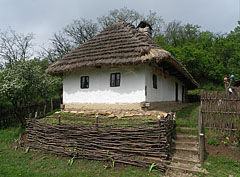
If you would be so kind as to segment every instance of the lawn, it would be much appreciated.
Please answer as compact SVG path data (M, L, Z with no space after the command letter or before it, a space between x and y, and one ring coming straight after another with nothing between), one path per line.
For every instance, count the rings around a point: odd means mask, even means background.
M37 176L66 177L74 176L84 177L101 176L108 177L117 176L122 177L137 176L141 177L150 176L162 176L162 173L158 171L152 171L149 175L149 169L145 168L141 168L123 165L121 164L115 164L114 168L111 167L111 163L104 162L98 161L93 161L84 159L80 160L76 160L72 165L68 165L69 158L59 157L55 155L51 154L44 154L39 151L31 151L26 154L26 150L15 150L14 142L18 138L18 134L23 131L20 127L11 127L0 131L0 176L7 176L11 177L16 176L21 176L28 177Z
M16 176L22 176L26 177L31 176L61 176L65 177L74 176L85 177L98 176L105 176L103 177L112 176L140 177L151 176L163 176L162 172L156 171L152 171L149 175L149 169L145 168L139 168L120 164L116 164L114 168L111 167L111 163L99 161L94 161L85 159L73 161L75 162L71 165L72 166L68 165L69 158L60 157L52 154L44 154L39 151L34 151L26 152L26 150L15 150L14 142L18 137L19 133L25 131L18 127L13 127L1 130L0 131L0 176L3 177L7 176L11 177ZM240 163L228 157L223 156L225 155L208 154L204 163L204 168L206 168L209 174L205 176L211 176L222 177L232 175L236 177L240 177ZM195 104L181 110L177 111L177 117L176 121L178 126L197 127L197 123L199 108L199 104Z

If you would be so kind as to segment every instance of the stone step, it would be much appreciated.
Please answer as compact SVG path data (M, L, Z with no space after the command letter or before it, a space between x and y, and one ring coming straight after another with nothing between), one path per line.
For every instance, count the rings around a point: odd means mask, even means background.
M188 164L200 164L200 160L199 162L198 158L188 158L184 157L186 158L175 156L173 158L172 156L171 162L178 162Z
M176 150L174 154L171 154L171 158L174 159L175 157L178 161L178 159L183 159L183 161L197 161L199 160L198 155L199 154L193 153L189 153L186 151L177 151L176 153Z
M202 173L207 174L207 171L204 169L200 168L200 164L187 164L179 162L172 162L171 164L167 166L169 169L179 171L184 173L188 173L197 174Z
M173 145L175 145L175 147L179 147L186 148L190 147L194 148L198 148L198 142L194 142L190 141L192 142L185 141L187 142L181 141L175 141L174 143L173 141Z
M176 140L176 141L181 142L179 141L184 142L198 142L198 137L194 135L187 134L183 134L177 133Z
M197 130L197 128L187 127L177 127L180 128L182 130Z
M172 150L177 153L177 152L182 153L180 152L185 153L187 153L193 155L198 155L198 149L193 147L186 147L188 148L184 147L172 147Z

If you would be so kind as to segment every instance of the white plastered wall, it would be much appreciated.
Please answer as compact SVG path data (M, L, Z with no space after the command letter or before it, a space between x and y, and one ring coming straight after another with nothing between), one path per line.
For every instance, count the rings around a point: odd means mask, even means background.
M109 104L118 103L139 103L145 101L145 77L144 66L124 66L126 67L106 68L88 68L73 72L65 74L63 77L63 104L70 103L111 103ZM120 87L110 87L110 73L121 73L121 80ZM80 89L80 80L81 76L89 76L89 89Z
M170 76L166 74L159 74L159 72L156 72L156 68L148 66L146 66L146 72L145 72L147 91L146 101L149 102L171 101L176 101L176 83L178 83L178 101L182 101L182 88L183 84L177 79L173 76ZM152 76L153 74L157 75L157 89L153 88L153 83Z

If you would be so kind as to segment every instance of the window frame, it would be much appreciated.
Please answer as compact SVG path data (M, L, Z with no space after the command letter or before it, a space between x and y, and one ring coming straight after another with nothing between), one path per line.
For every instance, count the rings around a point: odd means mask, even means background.
M88 89L89 87L89 76L81 76L81 81L80 79L81 84L80 82L80 88L83 89Z
M156 89L157 89L157 75L155 74L152 75L153 88Z
M111 73L110 76L110 87L120 87L121 79L121 73Z

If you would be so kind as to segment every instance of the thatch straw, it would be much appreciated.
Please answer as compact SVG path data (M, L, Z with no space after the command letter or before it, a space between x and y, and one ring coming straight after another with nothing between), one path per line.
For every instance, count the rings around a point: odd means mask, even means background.
M92 39L83 44L79 47L63 57L49 67L46 71L48 74L55 75L61 75L66 72L68 72L79 69L83 67L96 66L112 66L133 65L147 63L154 63L159 64L165 62L169 64L175 68L183 77L186 81L192 87L198 87L198 84L180 62L173 57L170 53L164 50L159 48L154 42L152 38L140 31L132 25L127 23L123 21L119 21L119 22L107 28L99 34Z

